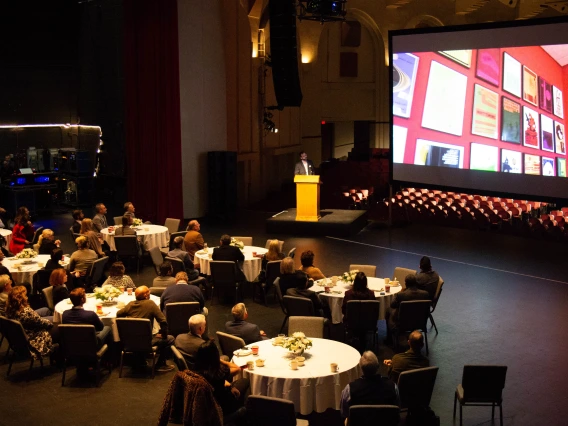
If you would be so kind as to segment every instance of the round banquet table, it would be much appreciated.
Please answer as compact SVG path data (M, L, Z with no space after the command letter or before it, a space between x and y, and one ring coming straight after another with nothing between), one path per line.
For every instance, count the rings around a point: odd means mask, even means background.
M245 276L248 281L251 282L257 277L260 272L261 268L262 259L258 257L253 257L253 252L255 252L259 255L264 255L268 250L262 247L246 246L243 249L245 260L242 267ZM213 248L208 248L208 252L201 250L195 253L195 260L199 261L201 273L208 275L211 275L209 263L213 252Z
M344 296L346 291L352 288L351 284L341 281L337 281L336 286L330 288L332 293L324 293L325 287L320 285L322 280L315 283L310 289L316 292L321 292L319 296L322 303L326 303L330 308L333 323L336 324L342 323L343 320L342 307ZM381 294L380 290L384 290L384 278L367 277L369 289L374 291L376 299L380 301L379 321L385 319L385 313L393 299L393 295L401 291L402 287L401 285L393 287L391 284L390 293ZM327 282L331 283L328 277Z
M158 247L159 248L169 246L169 232L167 227L159 225L147 224L143 224L143 226L131 229L136 229L137 236L141 237L142 243L145 250L149 250L154 247ZM116 248L114 242L114 232L110 234L108 228L100 230L103 238L108 244L111 250L115 252Z
M16 284L23 284L24 282L33 283L33 277L39 269L42 269L50 258L50 255L39 255L32 259L33 263L29 264L22 264L27 259L18 259L14 257L6 258L2 261L2 265L6 267L12 275L13 279ZM70 258L66 255L65 261L60 263L67 269L68 267ZM21 264L21 271L17 269L17 264Z
M115 319L118 309L116 305L102 307L103 315L98 315L105 326L111 326L112 329L113 339L116 342L120 341ZM58 303L55 308L53 323L62 323L62 315L64 311L72 308L71 300L67 298ZM86 310L96 311L96 305L101 302L94 297L94 293L87 294L87 300L83 307ZM122 302L126 305L130 302L135 300L134 292L130 296L125 292L118 297L118 301ZM160 298L154 295L150 295L150 299L159 306L160 302ZM159 332L159 325L155 322L153 326L153 332L154 334Z
M0 235L2 235L6 240L6 248L9 248L10 243L12 236L12 231L7 229L0 229Z
M243 373L250 381L252 395L259 395L286 399L294 403L295 411L308 416L312 411L321 412L331 408L339 411L342 390L351 382L361 376L361 370L359 365L360 355L356 349L343 343L331 340L316 338L312 338L313 346L302 355L306 358L305 365L293 371L288 364L295 356L286 349L280 346L272 346L273 340L266 340L254 343L260 347L258 356L249 355L242 357L233 356L233 362L240 366L246 366L247 361L254 361L259 358L266 360L262 368L255 365L254 370L243 369ZM339 372L332 373L329 366L333 362L338 364Z

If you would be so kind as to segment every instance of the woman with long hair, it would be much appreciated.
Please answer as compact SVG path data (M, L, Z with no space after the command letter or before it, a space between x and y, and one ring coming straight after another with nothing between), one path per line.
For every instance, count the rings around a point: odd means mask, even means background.
M279 241L276 239L270 241L268 251L262 258L262 265L261 269L266 271L266 264L270 261L276 261L284 259L285 255L280 251L280 246Z
M53 250L59 248L61 241L59 240L55 240L54 236L54 232L50 229L44 229L38 240L39 251L38 249L39 254L52 254Z
M53 288L52 293L54 306L58 304L62 300L69 298L69 293L68 289L66 285L68 279L67 272L62 268L58 269L54 269L51 273L49 283Z
M348 321L346 313L347 306L347 302L351 300L375 300L375 296L374 292L367 287L367 278L364 272L358 272L353 282L352 289L346 291L344 297L342 306L342 310L344 317L342 322L347 323Z
M29 211L26 207L19 207L15 220L15 224L12 231L12 237L9 246L10 252L15 255L22 251L25 247L25 245L30 244L33 237L33 226L30 220Z
M109 276L103 285L112 285L117 288L123 287L126 288L131 288L135 289L136 286L130 276L125 275L125 268L123 262L114 262L109 270Z
M81 227L80 234L87 238L89 248L95 252L99 258L106 256L102 247L101 239L95 230L92 220L88 218L84 218L81 223Z

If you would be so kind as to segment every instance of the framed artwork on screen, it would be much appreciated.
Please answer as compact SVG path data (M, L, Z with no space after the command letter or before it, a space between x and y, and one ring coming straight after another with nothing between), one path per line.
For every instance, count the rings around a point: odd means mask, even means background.
M393 163L404 163L404 155L406 146L407 136L407 128L397 125L393 125Z
M552 119L548 117L543 114L540 114L541 124L540 122L541 130L541 149L547 151L551 152L555 152L554 131L554 123Z
M540 175L541 163L540 156L528 154L524 154L524 173L531 175Z
M522 153L517 151L513 151L505 149L501 149L501 172L509 173L522 174Z
M467 82L466 76L450 68L435 61L431 61L421 125L425 128L460 136L462 135L463 129Z
M500 48L494 48L492 49L478 49L476 67L476 77L477 77L493 85L498 87L500 80Z
M418 165L444 167L462 169L463 167L464 147L439 142L417 139L416 144L414 164Z
M554 158L544 157L542 157L542 175L545 176L555 176L555 169Z
M495 146L486 145L475 143L471 143L470 154L470 170L476 170L496 172L499 171L499 160L498 155L499 149Z
M451 50L447 51L439 51L440 54L449 58L459 64L469 68L471 67L472 50Z
M565 129L564 124L554 121L554 127L555 149L555 153L565 155L566 153L566 148L565 133L564 135Z
M539 90L538 94L539 104L540 108L547 112L552 113L553 112L553 108L552 85L544 80L540 75L538 78L538 84Z
M522 90L522 68L521 63L508 54L504 52L503 61L503 90L517 97L521 98Z
M501 121L501 140L507 142L519 144L521 143L521 105L503 96L502 98Z
M538 149L540 148L539 137L539 115L537 112L526 106L523 106L523 120L524 124L523 128L524 132L524 146L533 148Z
M499 95L495 92L475 83L474 88L474 101L472 115L472 134L489 138L496 139L498 138L498 124L499 102Z
M560 177L567 177L566 166L566 159L557 157L557 176Z
M563 118L563 98L562 91L556 87L554 85L553 87L553 103L554 115L559 116L557 117Z
M538 107L538 89L537 74L535 73L527 67L523 65L523 99L528 102Z
M407 53L393 54L393 114L405 118L409 118L411 110L419 58L417 56Z

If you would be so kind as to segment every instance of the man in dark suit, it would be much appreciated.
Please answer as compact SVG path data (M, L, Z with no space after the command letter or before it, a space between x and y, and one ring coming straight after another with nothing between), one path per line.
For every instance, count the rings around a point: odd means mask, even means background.
M82 210L78 209L79 210L74 210L72 214L74 221L72 227L73 233L78 234L80 234L82 221L84 217L84 214Z
M242 264L245 260L244 256L242 252L238 247L230 245L231 241L231 237L227 234L221 235L220 246L213 249L212 260L217 261L234 261L237 265L237 281L247 281L242 270Z
M200 314L197 314L190 317L189 322L189 333L185 334L181 334L176 337L174 346L185 354L187 354L187 360L191 363L195 364L195 357L201 344L205 342L204 334L206 329L206 319L204 315Z
M207 316L208 310L204 307L205 301L202 292L198 285L190 284L189 285L187 272L178 272L175 277L176 285L170 286L165 289L161 296L160 303L160 308L166 315L167 303L190 302L198 302L202 313Z
M431 262L428 256L423 256L420 261L420 272L416 275L417 287L422 290L426 290L429 294L429 299L432 301L436 294L440 277L437 272L432 269Z
M290 296L307 298L311 300L314 307L314 311L317 316L324 316L323 307L322 303L319 298L318 294L313 291L308 289L309 285L309 277L305 272L301 271L296 271L296 275L298 287L294 288L289 288L286 293L286 294Z
M422 354L421 351L424 345L424 338L421 332L416 330L409 334L408 342L410 349L403 353L395 354L392 359L385 359L384 363L388 368L388 376L394 383L398 382L399 375L403 372L430 366L429 359Z
M89 310L84 310L83 306L86 301L86 294L84 288L78 287L71 291L69 296L73 305L72 309L67 310L63 312L62 319L62 324L85 324L94 326L97 333L97 340L99 344L99 347L103 345L112 327L104 326L104 325L96 313Z
M248 312L244 303L237 303L232 309L232 313L234 320L226 322L225 327L227 333L241 338L248 344L262 340L268 339L265 332L259 329L258 325L246 321L248 318Z
M308 159L307 155L303 150L300 154L300 161L296 164L294 174L297 175L315 175L315 169L312 161Z

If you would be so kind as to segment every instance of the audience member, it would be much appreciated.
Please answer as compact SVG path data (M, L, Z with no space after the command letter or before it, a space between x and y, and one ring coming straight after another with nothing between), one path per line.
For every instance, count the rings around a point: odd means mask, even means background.
M25 245L30 245L33 238L33 226L29 217L29 212L26 207L19 207L17 215L15 219L15 224L12 231L12 237L10 241L9 248L10 252L15 255L21 252L25 247Z
M115 235L121 236L128 235L137 235L136 230L131 228L131 226L133 222L133 220L131 216L126 216L126 215L122 217L122 227L119 227L115 228Z
M286 294L291 296L309 298L312 302L314 307L314 311L316 315L323 316L323 306L317 294L313 291L308 289L308 283L309 279L307 274L302 271L297 271L297 287L288 289Z
M124 207L124 216L131 217L133 220L135 217L135 208L132 202L126 202L123 207Z
M430 258L426 256L423 256L420 261L420 272L416 276L417 287L422 290L426 290L429 294L429 299L433 300L436 294L438 286L439 278L440 278L438 273L432 269Z
M124 287L125 289L130 288L137 288L130 276L125 274L125 267L123 263L119 261L113 263L109 269L109 276L102 285L111 285L117 288Z
M168 252L168 257L177 258L183 262L190 281L197 279L199 276L199 272L194 268L194 264L189 255L183 248L184 246L184 238L180 236L174 238L173 244L175 249Z
M410 349L403 353L395 354L392 359L385 359L383 363L389 367L388 376L393 382L397 383L399 376L402 372L422 368L429 367L430 363L428 358L422 355L421 351L424 345L424 338L421 332L416 330L409 334L408 342Z
M375 300L375 296L374 291L368 289L367 284L367 279L366 275L362 272L358 272L353 282L352 289L346 291L345 294L342 305L343 318L343 322L346 323L348 322L347 311L347 302L351 300Z
M195 261L194 257L196 252L204 248L204 241L203 237L200 232L200 223L196 220L191 220L188 224L187 228L187 232L184 239L185 249L188 253L192 261Z
M197 352L201 344L207 340L205 335L206 329L206 317L201 314L197 314L190 317L188 322L189 326L189 333L178 335L175 340L175 347L182 351L185 357L191 364L195 364Z
M221 235L220 246L213 249L212 259L216 261L234 261L237 266L237 282L246 281L246 277L242 271L242 264L245 258L242 252L238 247L230 245L231 241L231 237L227 234Z
M285 257L282 261L280 267L280 272L279 285L282 296L287 294L288 289L298 287L302 282L302 285L306 274L302 271L298 270L295 270L294 260L290 257Z
M379 362L375 354L370 351L365 351L362 356L359 363L363 374L361 378L355 380L347 385L342 392L340 406L340 410L342 417L347 419L349 416L349 407L357 405L399 405L397 391L394 383L387 378L383 377L379 374ZM377 419L378 425L381 419Z
M82 220L84 219L84 214L82 210L78 209L73 211L72 216L74 220L72 227L72 232L77 234L80 233Z
M8 268L2 265L2 261L3 261L5 257L3 252L0 251L0 275L8 275L12 281L12 276Z
M73 252L70 258L69 270L77 279L85 276L89 272L92 265L98 258L96 252L88 248L88 241L85 236L81 236L75 239L78 249L77 251ZM81 286L84 283L75 281L77 285L73 287Z
M166 312L168 303L185 302L198 302L202 313L207 316L208 310L204 307L205 301L202 292L198 285L189 284L188 277L185 272L178 272L175 277L176 285L167 287L161 295L160 304L160 308L165 314Z
M49 281L49 284L53 287L52 292L54 307L63 300L69 298L69 293L68 289L66 285L68 279L67 272L62 268L54 269L51 273Z
M88 218L84 218L81 225L80 234L86 237L88 242L88 246L91 250L95 251L98 257L100 258L105 256L102 245L102 238L95 230L94 224L92 220Z
M429 300L429 295L427 291L418 289L415 274L410 274L405 277L406 289L395 294L389 309L385 313L385 319L387 323L387 342L392 341L392 330L396 330L398 327L398 309L401 302L415 300Z
M101 232L101 230L107 228L108 226L107 220L106 217L107 210L106 206L102 203L98 203L95 208L96 210L96 214L93 218L92 220L93 224L94 227L97 232Z
M124 317L145 318L150 320L152 324L156 321L160 324L160 333L155 335L152 340L152 346L158 346L159 358L156 367L157 371L163 372L170 371L174 368L173 365L166 364L166 359L171 351L170 348L174 342L174 337L167 334L167 322L165 317L158 307L150 298L150 292L148 286L141 286L136 289L135 294L136 300L128 303L125 307L117 312L117 318Z
M8 275L4 274L0 274L0 315L5 316L6 303L8 299L8 296L12 289L12 279Z
M159 267L160 271L160 275L153 280L153 287L168 287L176 284L175 278L172 276L173 270L172 264L168 261L164 261Z
M262 340L268 339L265 332L259 329L258 325L246 321L248 318L248 312L244 303L238 303L233 307L231 312L234 320L226 322L225 329L227 333L241 338L248 344Z
M58 248L61 244L61 240L55 240L54 236L54 232L50 229L44 229L39 237L38 242L39 249L38 250L38 254L51 254L53 250Z
M311 250L307 250L309 251L304 251L301 255L301 262L302 266L301 270L307 274L309 278L313 280L317 280L325 278L323 274L320 269L313 266L313 262L315 255Z
M111 326L105 326L95 312L89 310L85 310L83 306L86 302L86 294L84 288L77 288L72 290L69 297L74 307L63 312L62 317L62 324L84 324L93 325L95 328L97 339L99 347L104 344L111 330Z
M275 240L270 240L268 251L262 258L261 268L264 272L266 270L266 266L269 261L275 261L282 260L286 257L280 250L280 245L278 239L273 239Z
M55 248L51 253L50 259L46 262L44 269L47 270L52 270L62 268L64 267L58 262L62 261L63 257L63 250L59 248Z

